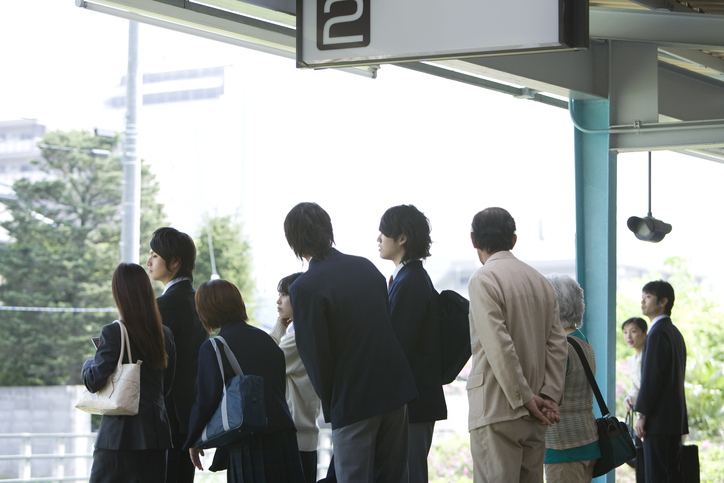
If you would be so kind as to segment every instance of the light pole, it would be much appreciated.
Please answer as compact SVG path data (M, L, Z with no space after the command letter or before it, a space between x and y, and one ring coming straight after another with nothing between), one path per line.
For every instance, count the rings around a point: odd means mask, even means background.
M128 67L126 87L126 126L122 161L123 171L121 243L121 262L134 263L139 263L140 212L141 171L136 149L137 137L137 113L139 102L138 89L139 85L138 70L138 23L130 20L129 25L128 60Z

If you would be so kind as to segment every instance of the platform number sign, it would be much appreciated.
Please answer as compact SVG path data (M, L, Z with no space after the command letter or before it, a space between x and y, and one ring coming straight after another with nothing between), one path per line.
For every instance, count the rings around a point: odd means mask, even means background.
M317 49L322 50L329 50L362 47L370 45L370 0L317 0Z

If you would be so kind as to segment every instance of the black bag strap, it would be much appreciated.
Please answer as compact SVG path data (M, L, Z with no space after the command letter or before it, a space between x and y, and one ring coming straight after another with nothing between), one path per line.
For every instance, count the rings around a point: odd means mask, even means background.
M573 337L567 336L568 341L576 351L582 364L590 385L596 397L602 416L605 417L610 414L602 396L599 388L596 382L582 349L578 343Z

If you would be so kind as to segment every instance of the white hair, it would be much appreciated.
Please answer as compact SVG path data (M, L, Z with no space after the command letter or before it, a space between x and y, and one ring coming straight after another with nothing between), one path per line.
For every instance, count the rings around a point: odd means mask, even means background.
M580 328L582 325L582 319L585 306L584 302L583 291L579 284L568 275L554 274L546 277L552 285L556 293L559 306L559 316L561 323L564 328Z

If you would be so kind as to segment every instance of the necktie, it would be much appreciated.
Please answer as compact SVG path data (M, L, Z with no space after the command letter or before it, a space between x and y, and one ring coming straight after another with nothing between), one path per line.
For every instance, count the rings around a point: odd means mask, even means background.
M393 281L393 276L391 275L388 282L388 291L391 287L391 285Z

